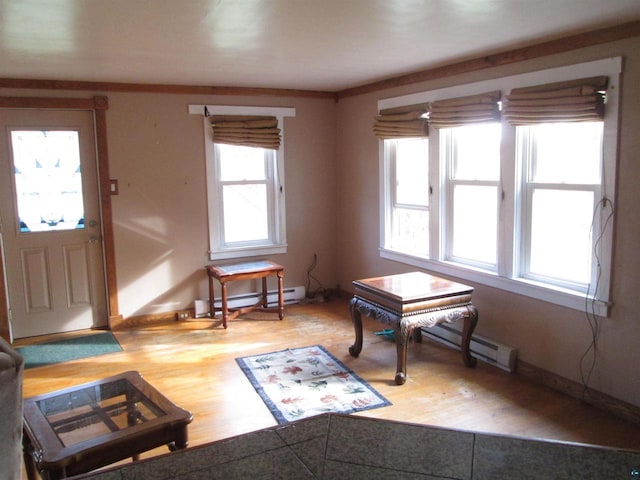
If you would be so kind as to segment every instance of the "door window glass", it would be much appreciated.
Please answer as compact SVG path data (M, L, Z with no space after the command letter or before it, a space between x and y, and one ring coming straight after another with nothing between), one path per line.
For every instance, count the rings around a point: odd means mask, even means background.
M11 139L17 208L21 232L42 232L59 230L84 229L84 209L79 147L79 136L77 131L57 130L32 131L28 130L13 130L11 134Z

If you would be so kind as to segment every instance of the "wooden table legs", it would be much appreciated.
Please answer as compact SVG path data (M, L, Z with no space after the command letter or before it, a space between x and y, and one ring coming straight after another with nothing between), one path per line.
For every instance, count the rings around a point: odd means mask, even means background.
M427 328L443 323L448 323L463 319L462 345L461 346L463 362L468 368L476 366L476 359L470 355L470 340L478 320L478 311L471 303L457 306L455 305L430 312L406 316L399 315L382 308L357 296L351 300L351 315L355 332L355 343L349 347L349 353L354 357L358 357L363 346L362 313L392 327L394 331L397 353L397 366L395 378L395 384L402 385L406 380L406 366L407 348L410 338L414 338L417 342L421 341L421 328Z
M206 266L209 282L209 297L210 315L212 319L216 311L222 311L222 326L227 329L227 321L259 308L265 311L277 311L281 320L284 318L284 267L269 261L259 261L246 263L221 266L214 265ZM227 283L231 281L257 279L261 279L261 290L259 301L254 305L241 308L229 308L227 290ZM276 309L268 307L267 277L277 275L278 283L278 305ZM219 281L221 288L221 308L215 308L214 295L214 280Z

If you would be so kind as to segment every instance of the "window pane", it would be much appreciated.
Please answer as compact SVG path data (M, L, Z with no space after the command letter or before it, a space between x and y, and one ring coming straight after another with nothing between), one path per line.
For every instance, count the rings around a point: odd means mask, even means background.
M396 203L399 204L409 205L428 206L429 198L428 171L428 140L424 139L405 139L396 141Z
M501 125L497 123L485 123L487 124L451 128L453 153L452 178L459 180L484 180L495 181L499 180L500 170L500 151Z
M532 203L530 273L585 284L589 283L591 268L591 226L594 201L593 192L537 189L533 193Z
M532 150L532 161L529 181L547 183L600 184L601 145L603 126L602 122L584 122L574 123L544 124L530 127L533 141Z
M458 185L454 186L453 204L453 232L452 253L453 257L462 258L492 265L496 265L497 225L497 187L491 186L479 186Z
M220 155L220 181L262 180L266 178L265 157L265 150L261 148L257 148L218 144Z
M267 189L265 184L258 185L223 185L224 225L224 243L230 243L265 240L269 239Z
M397 250L407 253L411 253L427 257L429 252L429 212L426 210L421 210L402 208L394 208L392 216L392 229L391 248Z
M11 137L18 212L21 232L84 229L84 212L78 131L11 131Z

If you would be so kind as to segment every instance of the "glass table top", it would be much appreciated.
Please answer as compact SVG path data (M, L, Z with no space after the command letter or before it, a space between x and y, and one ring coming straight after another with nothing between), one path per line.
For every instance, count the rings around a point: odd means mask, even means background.
M114 382L95 385L36 401L36 405L62 443L67 446L79 443L85 440L125 429L163 416L167 413L147 397L125 377Z

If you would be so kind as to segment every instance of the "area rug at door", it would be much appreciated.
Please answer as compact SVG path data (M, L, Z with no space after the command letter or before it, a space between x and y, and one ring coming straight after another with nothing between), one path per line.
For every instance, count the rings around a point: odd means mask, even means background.
M236 361L266 405L280 424L329 412L336 413L349 413L392 405L385 398L320 345L311 346L237 358Z
M101 332L84 335L74 336L68 338L24 346L16 349L24 358L24 364L26 369L48 365L67 361L91 357L115 352L122 351L122 348L114 336L111 332Z

